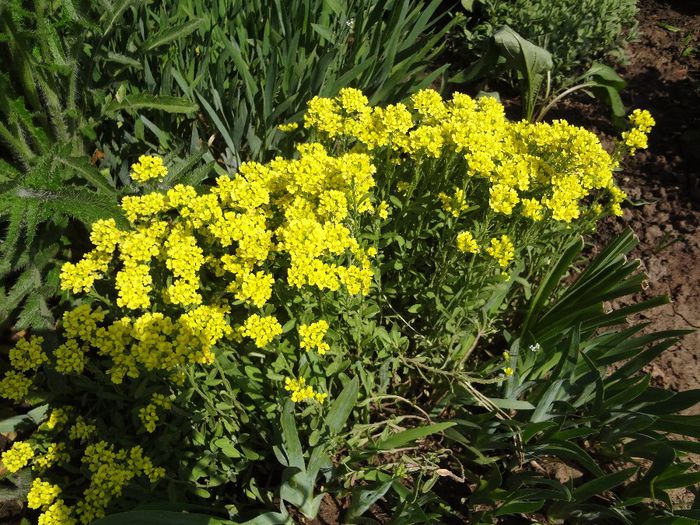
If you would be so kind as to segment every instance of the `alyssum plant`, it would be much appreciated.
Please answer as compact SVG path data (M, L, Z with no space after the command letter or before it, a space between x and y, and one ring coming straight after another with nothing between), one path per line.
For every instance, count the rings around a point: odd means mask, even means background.
M283 502L274 519L285 521L285 500L309 517L317 513L322 495L314 495L321 475L328 490L344 491L379 469L358 447L385 452L454 424L450 422L393 434L407 424L384 415L386 400L401 401L428 414L444 400L456 373L464 381L504 382L518 372L517 364L492 352L487 337L524 304L529 285L539 281L562 248L606 214L619 214L624 195L612 176L623 154L643 146L654 120L643 110L632 113L631 126L610 156L593 134L562 121L551 123L508 122L498 101L457 94L448 102L429 89L416 93L409 104L371 107L360 91L344 88L335 99L313 98L303 119L311 137L298 145L298 158L242 163L235 176L220 176L214 186L199 190L182 183L163 190L159 181L169 176L161 158L144 155L131 168L132 181L142 185L142 194L123 197L120 205L128 225L107 218L94 223L89 237L93 247L80 261L62 266L61 287L75 295L75 307L62 317L60 335L31 335L10 351L10 368L0 382L0 395L19 403L39 392L49 405L37 431L3 454L4 467L16 474L29 465L34 477L27 498L29 507L40 511L39 524L91 523L113 509L134 507L145 500L204 503L236 520L261 503ZM411 493L402 480L436 472L438 457L428 450L403 467L385 463L392 482L371 497L362 495L351 511L358 517L391 486L399 494ZM302 439L312 448L307 462L301 450ZM410 507L404 501L396 511L398 516ZM271 462L271 451L287 469Z

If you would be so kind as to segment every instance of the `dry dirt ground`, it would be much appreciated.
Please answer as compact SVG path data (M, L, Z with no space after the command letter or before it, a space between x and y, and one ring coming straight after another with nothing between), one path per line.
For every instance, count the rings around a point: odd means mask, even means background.
M639 4L639 37L627 50L628 64L617 70L628 84L621 96L629 108L644 108L650 110L657 122L649 140L649 148L626 162L618 179L634 204L626 207L624 218L607 222L600 227L597 244L601 245L629 225L639 237L640 243L632 256L640 259L648 278L648 287L644 296L669 295L671 303L641 315L635 320L651 322L649 330L700 329L700 150L700 1L690 0L681 1L641 0ZM678 391L700 387L700 330L686 336L679 345L667 351L647 368L656 385ZM584 95L568 101L551 114L552 118L562 117L596 131L605 139L615 133L605 108ZM700 405L690 411L700 414Z
M642 260L649 282L648 295L669 294L671 304L653 310L646 316L655 330L686 328L700 329L700 157L700 51L693 48L700 45L700 1L661 2L644 0L640 6L640 39L631 45L628 52L630 63L621 73L628 83L625 100L629 106L649 109L658 123L651 137L649 150L638 155L625 171L622 183L632 200L640 205L626 209L625 220L639 236L641 242L635 254ZM655 383L675 390L685 390L700 387L700 330L685 337L681 343L658 358L649 369Z

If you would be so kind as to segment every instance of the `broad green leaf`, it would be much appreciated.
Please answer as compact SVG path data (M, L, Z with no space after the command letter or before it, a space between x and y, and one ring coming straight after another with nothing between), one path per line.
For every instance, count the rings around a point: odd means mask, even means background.
M375 444L375 448L379 450L389 450L403 447L427 436L441 432L457 424L454 422L442 422L428 425L407 430L391 435Z
M549 411L553 404L558 398L562 391L562 387L564 383L564 379L558 379L551 384L540 400L530 420L533 424L551 419L552 415Z
M506 59L506 63L519 72L524 80L525 95L524 102L525 118L532 119L540 88L547 72L552 70L553 66L552 56L548 51L526 40L508 26L504 26L495 33L493 37L495 44L500 48L502 56Z
M387 481L376 483L368 487L360 487L353 490L351 502L350 506L346 512L345 519L349 523L360 517L375 503L382 498L395 481L391 479Z
M348 418L356 404L359 391L359 382L356 376L346 384L346 385L331 405L325 420L330 432L334 434L341 432Z
M120 110L137 111L145 109L163 111L169 113L193 113L198 109L198 105L184 98L171 96L163 96L141 94L137 95L127 95L120 101L113 99L105 108L105 113L113 113Z
M496 407L508 410L534 410L536 407L529 402L524 400L510 399L492 398L488 398Z
M295 420L294 409L294 403L289 399L285 404L281 417L282 435L285 453L289 462L289 467L295 467L304 472L305 466L301 443L298 434Z
M36 427L43 418L48 410L48 405L44 404L28 412L27 414L19 415L0 421L0 433L13 432L22 429Z

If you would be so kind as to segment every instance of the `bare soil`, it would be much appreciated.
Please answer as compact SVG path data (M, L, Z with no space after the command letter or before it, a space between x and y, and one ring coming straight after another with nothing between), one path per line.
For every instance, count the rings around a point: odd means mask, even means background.
M650 109L657 123L650 138L648 150L637 155L625 168L621 184L636 205L626 209L623 221L606 224L601 236L617 231L628 225L638 234L641 243L633 255L640 259L648 277L647 296L667 294L672 302L641 316L655 330L700 329L700 154L700 49L693 48L700 45L700 2L687 1L667 2L655 0L641 0L639 17L639 40L628 47L629 64L620 72L628 84L623 96L628 107ZM680 344L661 355L648 369L657 385L679 391L700 387L700 330L685 336ZM700 414L700 405L690 411Z

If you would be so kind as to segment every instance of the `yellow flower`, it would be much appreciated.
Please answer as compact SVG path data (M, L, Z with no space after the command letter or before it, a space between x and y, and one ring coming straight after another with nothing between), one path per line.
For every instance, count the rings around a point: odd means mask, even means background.
M297 379L287 377L285 380L285 390L291 393L290 398L294 403L314 400L320 403L323 403L327 397L327 393L320 393L314 390L312 386L307 385L305 378L301 377Z
M16 371L8 371L0 382L0 397L19 402L23 400L27 395L33 383L31 379Z
M486 252L492 257L498 261L499 265L503 268L507 267L514 258L515 254L514 245L507 235L502 235L501 238L492 238L490 242L490 246L486 248Z
M471 232L467 231L463 231L458 234L457 239L457 247L459 251L467 253L477 254L480 250L478 245Z
M301 324L298 329L300 338L300 347L307 350L316 349L320 355L324 355L330 348L328 344L322 340L329 328L329 325L324 319L310 324Z
M532 198L521 199L522 211L522 215L535 221L541 221L544 217L542 204L536 199Z
M52 410L48 419L46 422L46 427L50 430L60 430L67 424L71 410L68 408L56 408Z
M412 106L425 122L432 124L438 124L447 117L448 111L443 99L437 91L430 89L423 89L414 94L411 98Z
M91 342L94 335L98 328L98 323L100 323L105 319L107 312L98 306L94 311L89 304L84 304L78 306L72 310L64 313L63 318L63 325L64 333L67 338L80 339L85 342Z
M648 110L635 109L631 114L629 118L630 122L632 126L638 129L642 132L648 134L655 125L656 123L651 114Z
M44 481L40 478L35 478L32 482L31 488L27 496L28 507L32 509L47 508L57 499L61 492L59 487L48 482Z
M131 223L135 223L140 220L147 219L156 216L167 209L166 202L166 196L158 192L153 192L148 194L140 196L127 196L123 197L120 206L127 218Z
M15 347L11 349L9 354L11 366L16 370L22 372L35 371L44 363L49 359L43 351L41 346L44 341L43 337L37 336L32 336L28 339L22 338L16 343Z
M255 273L245 273L237 280L237 289L236 298L243 301L247 301L259 308L260 308L270 299L272 292L272 287L274 283L274 276L260 271Z
M77 521L72 516L72 511L71 507L67 506L62 499L58 499L41 514L38 519L38 525L76 525Z
M295 122L291 122L289 123L281 124L277 126L277 129L282 132L290 132L295 130L298 129L299 124Z
M362 112L367 108L368 100L360 90L353 88L342 88L339 92L337 97L341 107L345 112L350 113Z
M493 211L507 215L511 215L514 206L518 203L519 199L517 191L513 188L503 184L496 184L490 188L490 194L489 205Z
M86 352L88 348L80 345L76 339L70 339L54 350L54 355L56 359L56 363L55 367L58 372L65 374L81 374L87 362Z
M147 432L150 433L154 432L159 419L158 412L157 414L158 408L162 408L168 411L172 406L172 401L165 395L156 393L152 395L151 402L147 405L139 410L139 418L143 424Z
M438 197L442 203L443 209L454 217L457 218L469 207L466 201L464 189L454 188L454 194L450 196L443 192L439 193Z
M629 148L631 153L633 153L638 149L646 149L648 146L648 139L647 134L638 128L633 128L629 131L623 132L622 135L625 145Z
M119 294L116 302L118 306L130 309L138 309L150 307L150 302L149 293L152 288L152 278L150 274L149 266L142 264L136 264L127 266L117 274L115 282L115 287Z
M168 172L167 168L164 166L162 158L155 156L145 155L141 155L136 163L131 166L131 175L132 179L138 182L144 182L156 178L162 178L166 176Z
M252 338L258 348L263 348L269 344L276 337L282 333L282 327L273 316L262 317L257 314L253 314L246 319L244 326L243 335Z
M26 442L18 441L13 444L11 448L2 454L2 462L10 473L14 473L26 466L34 456L34 453L31 445Z
M86 441L96 433L96 426L93 424L87 422L82 416L78 416L75 421L73 425L69 430L69 435L70 439L82 441Z
M37 471L42 472L56 464L62 464L68 462L70 458L64 443L52 443L47 446L46 454L35 457L33 469Z

